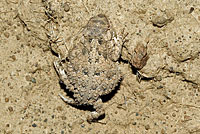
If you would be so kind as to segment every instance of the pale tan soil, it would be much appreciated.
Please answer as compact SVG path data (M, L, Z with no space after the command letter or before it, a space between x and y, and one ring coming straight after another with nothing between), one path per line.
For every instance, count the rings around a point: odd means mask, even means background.
M79 0L67 1L70 7L69 12L61 11L60 12L65 22L66 37L72 36L80 30L80 28L86 24L89 18L100 13L106 14L113 23L116 31L121 31L124 27L126 32L130 34L127 37L128 41L125 45L127 49L123 49L123 60L127 59L127 51L132 52L138 41L147 44L149 59L146 65L141 71L144 75L150 76L154 76L155 80L142 80L140 84L136 80L136 76L128 63L121 63L121 68L124 74L124 78L119 88L116 92L105 104L106 116L98 123L87 124L86 117L89 111L70 106L66 104L59 98L58 94L63 92L59 85L57 75L53 67L53 62L56 58L49 49L46 26L48 19L44 12L44 6L41 0L0 0L0 116L0 134L64 134L72 133L77 134L82 133L101 134L199 134L200 132L200 44L200 0L167 0L163 2L158 0L129 0L107 1L97 0L93 1Z

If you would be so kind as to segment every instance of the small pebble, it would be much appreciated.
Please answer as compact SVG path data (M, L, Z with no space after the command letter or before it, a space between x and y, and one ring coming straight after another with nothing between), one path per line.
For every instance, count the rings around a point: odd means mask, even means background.
M152 21L153 25L159 27L160 28L166 25L174 20L174 18L173 17L167 18L166 18L162 16L157 16L153 18Z
M36 79L32 77L29 75L28 75L24 78L28 81L31 81L32 83L36 83Z
M9 112L13 112L13 107L9 106L11 107L8 107Z
M48 119L45 119L44 122L47 122Z
M173 67L169 67L169 71L171 72L175 72L174 71Z
M146 130L149 130L150 128L149 124L148 126L147 124L145 127Z
M161 134L166 134L163 128L161 131Z
M63 5L64 11L67 12L70 10L70 7L68 3L66 1Z
M19 40L20 40L20 36L18 35L16 35L16 39Z
M16 61L16 57L17 56L13 55L9 57L14 61Z
M84 128L85 126L85 124L81 124L81 127Z
M172 117L176 117L176 114L174 113L172 113Z
M64 134L64 131L62 129L61 134Z
M55 117L55 115L52 115L52 119L56 118Z
M62 121L63 120L64 120L68 119L64 116L61 116Z
M9 38L10 34L7 32L5 32L4 35L6 38Z
M158 89L162 89L164 87L161 85L156 88Z
M5 102L9 102L9 98L5 98Z
M191 7L189 13L189 14L193 12L194 11L194 7Z
M63 110L61 106L58 106L57 109L57 111L62 111Z
M32 123L32 127L36 127L38 126L34 123L33 125Z
M131 124L135 125L138 123L134 122Z
M24 78L28 81L31 81L31 77L32 76L28 75Z
M32 78L31 81L32 83L36 83L36 79L34 78Z
M157 81L161 81L162 80L162 76L156 76L155 79Z

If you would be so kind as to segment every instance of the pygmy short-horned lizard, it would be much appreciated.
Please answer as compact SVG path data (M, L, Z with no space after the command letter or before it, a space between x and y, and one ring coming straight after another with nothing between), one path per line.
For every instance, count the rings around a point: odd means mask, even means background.
M92 105L95 110L89 115L87 119L89 122L98 120L101 115L104 115L104 111L103 104L101 97L103 95L109 94L119 83L121 78L121 74L119 69L118 62L121 52L122 45L122 41L113 28L107 17L102 14L97 15L97 16L90 18L87 24L76 38L76 39L73 43L72 47L68 50L68 54L65 59L61 58L57 61L54 62L55 68L62 83L66 85L66 89L73 93L73 97L65 97L61 95L60 96L66 103L77 106L80 105Z

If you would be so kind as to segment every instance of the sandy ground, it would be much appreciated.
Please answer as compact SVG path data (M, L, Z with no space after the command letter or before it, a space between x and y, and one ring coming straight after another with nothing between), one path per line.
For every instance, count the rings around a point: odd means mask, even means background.
M0 0L0 116L0 134L66 134L70 133L79 134L87 133L94 134L200 134L200 46L200 0L167 0L163 1L159 0L117 0L115 1L109 0L102 2L102 0L80 0L56 1L62 3L67 2L69 6L58 12L65 28L66 32L66 38L74 35L80 28L86 24L89 18L100 13L106 14L113 23L116 31L120 31L124 29L128 34L127 39L129 40L125 45L127 49L123 49L122 57L125 62L128 56L127 51L133 51L137 42L146 42L148 50L149 58L146 65L140 72L148 76L154 76L155 80L143 80L139 83L136 79L136 76L128 62L121 63L124 78L118 90L105 102L106 112L105 118L96 123L87 124L86 117L90 111L73 107L63 102L57 94L63 92L58 83L58 77L53 67L53 62L56 58L49 49L46 24L48 24L48 19L45 13L44 5L41 0Z

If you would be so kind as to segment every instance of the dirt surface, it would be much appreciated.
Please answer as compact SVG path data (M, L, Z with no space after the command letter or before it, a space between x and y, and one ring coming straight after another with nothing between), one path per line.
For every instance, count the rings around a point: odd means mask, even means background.
M96 123L89 124L86 120L89 111L84 108L77 108L64 103L58 94L64 91L59 84L58 77L53 66L53 61L57 58L52 52L49 47L49 39L47 35L51 30L47 27L50 19L45 12L45 0L0 0L0 116L0 133L5 134L67 134L69 133L80 134L84 133L97 134L199 134L200 132L200 40L200 0L183 0L173 1L167 0L162 2L157 0L144 1L136 0L134 2L131 0L106 1L98 0L93 1L79 0L66 1L58 0L53 2L61 5L61 8L56 10L57 17L62 23L62 27L67 40L71 38L84 26L91 17L101 13L106 14L112 22L114 27L119 34L123 30L128 34L127 41L124 45L120 67L123 73L123 79L118 89L108 97L110 98L105 101L105 118ZM143 80L139 83L133 68L128 61L138 42L147 46L147 51L149 58L145 66L140 71L143 75L155 78Z

